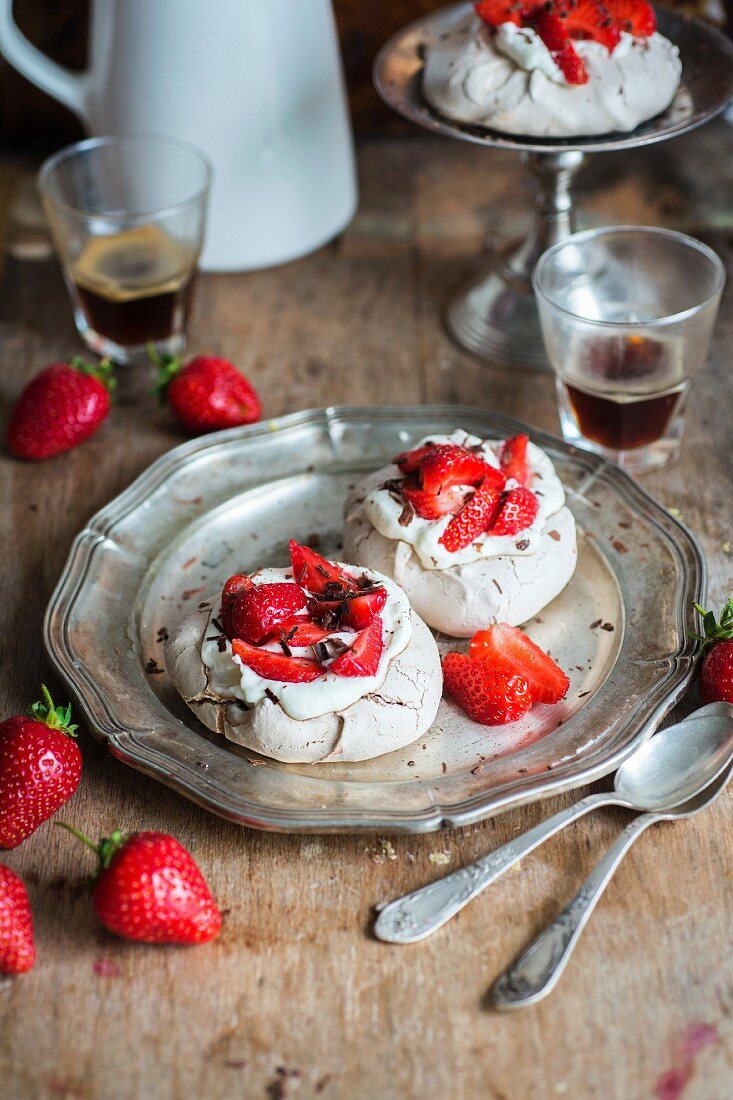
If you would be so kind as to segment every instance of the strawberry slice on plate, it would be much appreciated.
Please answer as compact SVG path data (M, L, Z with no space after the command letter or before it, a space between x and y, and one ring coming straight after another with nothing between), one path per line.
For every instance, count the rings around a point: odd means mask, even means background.
M336 584L343 587L354 589L358 588L356 580L335 564L326 559L310 547L300 545L291 539L289 546L292 567L295 581L314 594L319 594L323 592L328 584Z
M423 460L420 469L420 482L423 489L429 492L438 493L456 485L475 485L488 478L493 484L504 484L505 478L501 472L487 463L480 455L454 444L442 444L434 447Z
M506 440L502 446L499 456L500 465L507 479L513 478L521 485L526 485L529 475L527 460L527 448L530 438L525 434L519 434Z
M344 677L369 676L374 676L378 670L383 647L383 626L381 617L377 616L368 627L359 634L350 649L338 657L329 667L328 671Z
M288 683L304 683L311 682L324 674L324 670L318 662L305 658L291 657L261 649L237 638L232 641L232 652L248 667L258 675L265 679Z
M404 498L413 508L416 514L422 518L432 520L440 518L447 514L456 514L464 504L466 495L465 487L453 486L439 493L430 492L407 483L402 486L402 494Z
M504 494L498 511L489 530L490 534L494 536L509 536L517 534L529 528L534 521L539 511L539 504L537 498L533 492L525 487L519 486Z
M575 50L568 32L561 17L553 5L534 10L529 25L533 26L550 52L554 61L570 85L581 85L588 82L588 74L581 59Z
M509 673L492 668L487 663L456 652L450 652L442 660L445 691L472 720L487 725L502 724L515 721L523 717L531 708L533 700L527 681L520 675Z
M285 620L306 608L307 599L299 585L291 582L277 582L254 585L237 598L226 614L227 624L233 637L239 638L256 645L268 638Z
M450 552L454 553L470 545L478 536L491 527L499 509L502 496L501 490L497 486L486 481L478 487L459 513L451 520L438 541Z
M527 681L534 702L556 703L566 696L570 683L569 679L560 667L543 650L518 628L502 623L495 623L487 629L476 633L470 642L470 655L494 669L509 674L519 675Z

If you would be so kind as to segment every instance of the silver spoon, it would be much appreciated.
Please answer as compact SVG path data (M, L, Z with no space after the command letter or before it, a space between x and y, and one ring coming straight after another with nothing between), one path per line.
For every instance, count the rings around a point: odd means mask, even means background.
M605 805L617 805L637 811L664 812L689 800L718 775L733 750L733 708L724 703L712 703L701 708L681 722L666 728L644 743L621 765L614 776L614 790L589 795L488 855L387 905L379 914L374 927L375 936L386 942L413 943L429 936L514 864L566 825L592 810Z
M699 794L677 808L666 812L641 814L628 825L587 878L578 892L565 908L517 957L495 982L489 993L489 1000L497 1009L512 1009L534 1004L549 994L560 978L579 938L606 886L627 851L644 830L656 822L689 818L709 806L722 793L730 779L733 765L729 762L718 777Z

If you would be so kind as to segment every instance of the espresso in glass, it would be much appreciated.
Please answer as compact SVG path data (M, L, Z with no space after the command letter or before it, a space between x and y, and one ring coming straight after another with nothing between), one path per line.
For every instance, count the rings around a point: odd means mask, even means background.
M165 138L123 136L91 139L62 150L43 165L39 174L39 189L62 264L78 331L90 349L119 363L129 363L145 356L149 344L159 352L179 355L185 347L185 334L198 258L202 247L211 168L203 153L184 143Z

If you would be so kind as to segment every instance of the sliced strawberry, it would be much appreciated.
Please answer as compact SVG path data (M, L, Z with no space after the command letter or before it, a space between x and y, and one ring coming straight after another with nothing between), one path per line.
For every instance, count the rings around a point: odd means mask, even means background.
M260 643L273 634L283 621L306 608L307 602L305 594L297 584L290 582L256 584L237 598L229 610L227 616L227 625L233 637L239 638L256 645Z
M442 660L445 691L472 720L488 725L501 724L518 720L528 712L533 702L527 681L521 676L492 669L483 661L475 660L464 654L450 652Z
M334 563L329 561L309 547L300 545L291 539L289 547L292 566L296 582L315 594L323 592L328 584L335 584L355 590L358 586L356 580Z
M527 448L530 438L525 434L519 434L506 440L502 446L499 456L500 465L507 478L513 478L521 485L526 485L529 475L529 471L527 463Z
M643 0L612 0L609 6L620 29L638 37L649 37L655 32L657 24L655 12L651 4Z
M413 474L418 471L423 460L428 453L434 448L435 444L429 443L418 448L405 452L399 454L392 459L393 463L397 465L403 474Z
M576 52L562 19L553 6L538 8L533 12L529 25L533 26L550 52L553 59L569 84L578 85L587 83L588 76L582 61Z
M258 675L265 679L289 683L300 683L311 682L323 675L325 671L318 662L305 658L291 657L261 649L235 638L232 643L233 653L248 667Z
M369 676L375 675L378 669L383 648L383 626L381 617L377 616L368 627L359 634L351 648L337 658L329 667L328 671L344 677Z
M314 645L328 637L330 631L307 619L298 616L294 616L281 623L274 636L278 641L283 641L291 648L305 647L310 645Z
M450 522L438 541L450 552L453 553L466 547L491 526L499 508L502 495L500 488L485 481L476 490L461 510Z
M411 505L418 516L425 519L437 519L447 514L456 514L464 504L466 493L465 489L458 486L453 486L440 493L430 492L407 483L402 486L402 494L405 500Z
M474 5L477 15L491 27L495 28L506 22L511 22L517 25L521 25L525 5L519 0L478 0Z
M528 682L534 702L555 703L565 697L570 685L569 679L558 665L520 629L503 623L495 623L487 629L476 633L470 642L470 656L488 664L492 669L521 676Z
M383 587L379 587L364 595L360 595L348 600L346 614L343 620L344 625L352 629L360 631L368 627L381 612L387 601L387 590Z
M606 46L611 53L620 40L620 30L611 11L601 0L559 0L556 7L563 20L565 28L572 38L592 39Z
M475 485L488 478L493 484L504 484L505 478L502 472L491 466L479 455L455 444L442 444L434 447L422 462L420 470L420 482L423 489L429 492L438 493L456 485Z
M219 616L220 622L225 634L231 638L232 635L230 616L231 610L238 597L248 590L254 587L254 583L248 575L235 574L228 579L223 588Z
M517 534L531 526L539 511L539 504L537 498L533 492L525 487L521 486L511 490L503 495L499 510L490 528L489 533L494 536L504 535L509 536Z

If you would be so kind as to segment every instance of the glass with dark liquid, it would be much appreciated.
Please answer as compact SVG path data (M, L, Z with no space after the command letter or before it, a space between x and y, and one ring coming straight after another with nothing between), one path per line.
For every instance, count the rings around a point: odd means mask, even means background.
M161 352L177 354L183 351L197 263L203 242L206 203L211 175L208 161L198 150L179 142L162 138L117 137L94 139L70 147L45 162L39 175L39 189L64 269L78 330L90 349L119 363L129 363L144 355L151 343Z
M724 269L716 254L700 242L675 232L648 227L619 227L577 233L549 249L539 260L533 279L547 354L556 372L559 415L565 440L604 455L634 473L662 465L677 455L683 434L685 409L691 378L705 364L724 280Z

